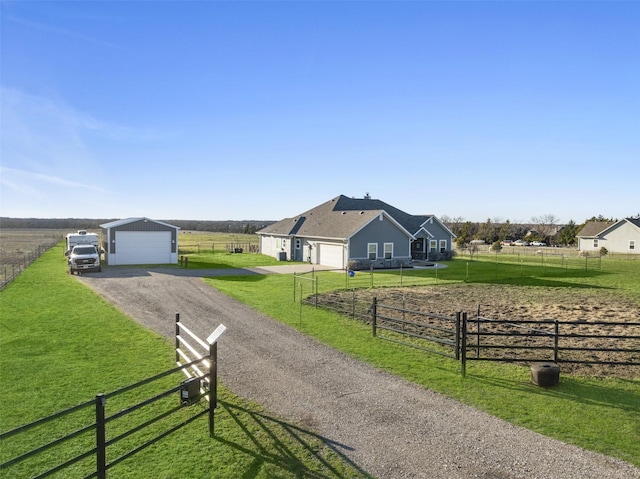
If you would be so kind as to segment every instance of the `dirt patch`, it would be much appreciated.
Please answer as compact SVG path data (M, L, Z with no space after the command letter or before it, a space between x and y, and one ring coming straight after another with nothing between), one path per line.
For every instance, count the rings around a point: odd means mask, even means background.
M370 305L373 295L381 303L437 315L452 316L458 311L467 312L470 318L478 316L499 320L515 320L540 321L547 320L570 321L578 323L571 326L561 325L560 334L570 334L575 337L560 338L563 346L598 349L640 349L640 326L627 323L640 323L640 298L624 297L611 290L573 288L521 287L507 285L481 285L464 284L458 285L406 288L402 289L386 288L357 292L357 300L360 305ZM562 367L564 372L580 375L597 376L640 377L640 367L605 364L577 364L565 363ZM640 352L602 351L569 351L564 353L566 359L590 361L640 362ZM348 305L353 299L353 291L330 293L319 298L320 304L331 305L343 304L342 309L347 315L352 308ZM631 339L619 339L614 336L636 336ZM505 341L504 337L497 339L490 338L486 341ZM361 319L368 320L368 315L360 315ZM547 325L545 329L552 329L552 325Z

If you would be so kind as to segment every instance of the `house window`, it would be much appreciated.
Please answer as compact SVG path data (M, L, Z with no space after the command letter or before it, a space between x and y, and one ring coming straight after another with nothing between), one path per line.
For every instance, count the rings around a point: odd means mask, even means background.
M368 246L368 256L369 260L375 260L377 257L377 243L369 243Z
M436 251L437 245L437 241L435 240L430 240L429 245L429 251L434 252Z
M299 250L301 247L301 241L300 239L296 239L295 242L295 248Z
M598 248L598 239L594 239L593 244L593 248L596 249Z
M629 240L629 250L635 250L635 240Z
M282 240L281 238L277 238L276 241L276 248L278 249L282 248Z
M447 241L445 240L440 240L440 252L442 253L446 252L447 245Z
M388 260L392 259L393 255L393 243L384 243L384 258Z

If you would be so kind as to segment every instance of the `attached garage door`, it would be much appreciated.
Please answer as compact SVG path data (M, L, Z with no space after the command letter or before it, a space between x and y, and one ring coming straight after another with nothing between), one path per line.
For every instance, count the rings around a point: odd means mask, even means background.
M335 267L338 268L344 268L344 249L343 245L323 244L318 244L319 252L319 259L318 263L322 265Z
M167 231L157 232L136 232L118 231L116 234L116 246L117 264L162 264L171 262L171 232Z

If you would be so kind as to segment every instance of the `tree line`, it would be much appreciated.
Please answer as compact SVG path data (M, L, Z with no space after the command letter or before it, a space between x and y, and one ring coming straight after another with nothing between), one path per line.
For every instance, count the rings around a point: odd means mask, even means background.
M66 229L70 231L76 231L81 229L92 230L99 229L101 224L108 223L117 219L99 219L77 218L54 219L34 218L16 218L0 217L0 228L7 229ZM273 221L261 221L253 220L237 221L233 220L219 221L193 220L159 220L161 221L179 227L183 230L195 231L218 232L242 234L253 234L257 231L273 223Z
M619 220L612 218L607 218L601 215L592 217L579 224L571 220L566 224L560 226L558 218L550 214L538 217L534 217L527 223L513 223L508 220L504 221L489 218L484 222L475 222L467 221L460 217L452 218L445 215L439 219L457 236L456 241L457 246L463 246L474 240L481 240L488 244L493 244L507 240L516 241L514 240L539 241L551 245L573 246L577 244L576 236L586 223L593 221L604 222L615 222Z

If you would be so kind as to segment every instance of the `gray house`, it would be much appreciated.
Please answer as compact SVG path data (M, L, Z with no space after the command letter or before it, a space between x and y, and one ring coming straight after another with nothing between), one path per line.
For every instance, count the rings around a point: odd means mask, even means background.
M261 253L283 260L303 261L342 269L389 268L412 266L414 260L438 260L450 258L452 245L455 235L433 215L417 216L408 214L380 200L371 199L368 195L363 198L351 198L341 195L295 217L284 219L259 231Z
M640 218L626 218L616 222L602 222L594 221L586 223L576 236L578 240L578 250L588 252L598 252L603 246L611 253L640 254Z

